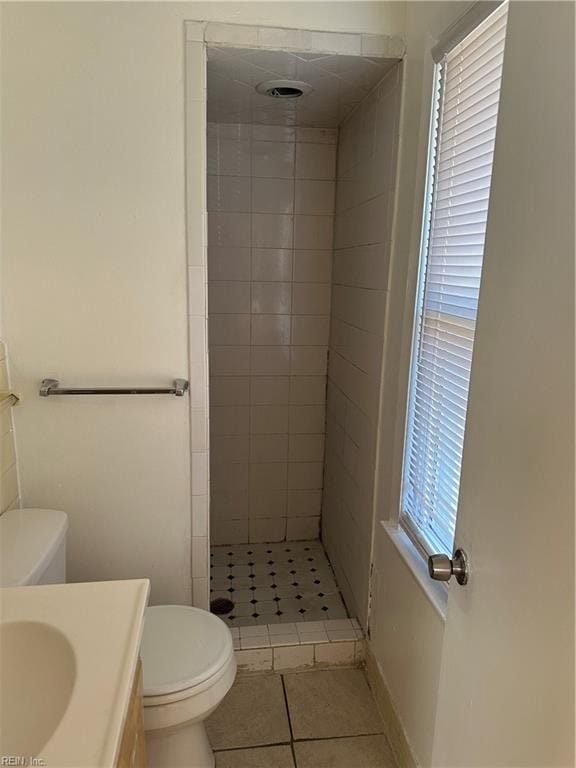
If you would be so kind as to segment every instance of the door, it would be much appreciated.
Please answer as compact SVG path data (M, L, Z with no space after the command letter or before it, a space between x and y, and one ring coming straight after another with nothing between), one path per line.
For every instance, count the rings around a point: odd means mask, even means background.
M471 766L532 766L539 768L573 765L574 688L574 484L573 362L574 352L574 188L574 7L572 3L512 2L510 7L498 129L462 471L456 545L468 551L471 577L467 586L450 585L432 763L439 768Z

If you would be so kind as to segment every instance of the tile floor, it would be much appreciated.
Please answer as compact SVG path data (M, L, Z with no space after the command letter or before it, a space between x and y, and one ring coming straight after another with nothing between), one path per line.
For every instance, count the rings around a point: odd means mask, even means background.
M207 721L208 736L216 753L216 768L397 768L384 733L384 728L363 671L357 668L296 673L240 676L221 705Z
M220 597L231 599L235 604L232 612L221 617L232 627L278 623L291 623L343 619L348 617L334 574L321 542L309 541L217 546L211 548L211 600Z

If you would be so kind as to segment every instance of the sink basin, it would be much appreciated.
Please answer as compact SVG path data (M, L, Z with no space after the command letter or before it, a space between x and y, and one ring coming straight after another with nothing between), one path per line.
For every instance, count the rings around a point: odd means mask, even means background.
M54 768L109 768L117 764L137 664L149 584L147 579L101 582L33 585L0 588L0 768L3 755L21 757L28 766L32 757L42 760L43 765Z
M0 688L0 755L38 756L58 726L68 707L75 685L77 664L74 649L63 633L47 623L32 621L14 621L0 625L0 677L2 681Z

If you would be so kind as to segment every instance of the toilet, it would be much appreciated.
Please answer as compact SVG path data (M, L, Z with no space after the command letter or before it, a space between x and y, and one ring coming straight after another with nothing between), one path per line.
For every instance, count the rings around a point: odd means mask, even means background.
M141 652L143 672L144 725L146 733L147 764L152 768L213 768L214 756L207 737L204 721L218 706L234 682L236 671L236 664L231 633L223 621L205 610L184 606L163 605L150 607L146 610Z
M204 721L218 706L234 682L236 665L231 632L223 621L207 611L189 606L163 605L146 608L141 649L143 680L144 723L146 734L147 764L150 768L213 768L215 761L206 733ZM0 515L0 588L66 582L65 554L68 517L63 511L44 509L15 509Z

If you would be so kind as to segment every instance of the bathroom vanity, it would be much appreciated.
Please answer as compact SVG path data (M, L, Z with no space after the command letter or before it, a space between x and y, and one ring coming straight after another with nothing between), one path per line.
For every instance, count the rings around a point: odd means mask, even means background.
M143 714L142 671L141 661L138 660L128 707L125 718L120 747L116 764L117 768L145 768L146 764L145 751L145 738Z
M135 580L15 587L0 590L0 742L0 754L38 759L47 768L76 768L80 765L90 768L142 768L146 764L142 706L142 678L139 654L144 617L149 591L148 579Z

